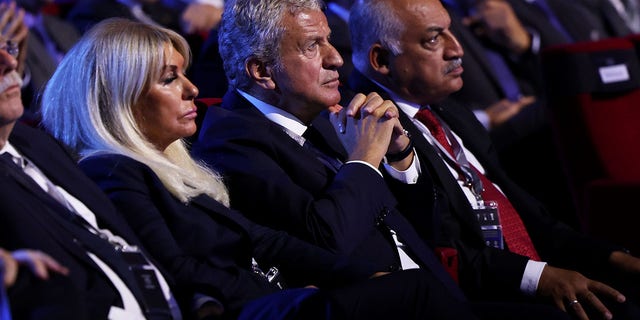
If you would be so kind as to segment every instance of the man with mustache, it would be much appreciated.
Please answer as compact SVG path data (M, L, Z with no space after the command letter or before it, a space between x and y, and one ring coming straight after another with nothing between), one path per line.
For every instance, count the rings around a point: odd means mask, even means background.
M18 51L17 44L0 38L0 204L0 247L11 251L26 248L44 252L65 267L50 267L47 281L24 271L19 274L7 292L13 318L19 319L144 319L182 319L176 300L169 288L169 281L149 259L133 232L114 207L108 197L87 177L82 173L64 147L50 136L19 121L24 111L21 99L21 78L16 71Z
M526 296L535 296L550 300L562 310L566 310L583 320L589 314L609 319L613 316L638 317L636 306L625 302L626 297L616 290L603 283L589 279L575 270L591 275L619 274L636 275L640 273L640 260L618 248L587 238L549 216L540 204L508 178L501 166L486 131L467 108L443 100L463 86L461 61L465 52L450 29L451 20L439 0L371 0L358 2L351 10L350 23L355 71L350 78L352 89L361 92L377 91L394 101L401 111L400 122L410 132L421 169L430 171L449 201L450 211L438 217L442 227L432 241L441 246L449 246L458 249L460 285L472 299L539 302ZM402 211L424 237L430 238L433 234L430 229L434 218L416 210L403 210L417 199L399 198Z

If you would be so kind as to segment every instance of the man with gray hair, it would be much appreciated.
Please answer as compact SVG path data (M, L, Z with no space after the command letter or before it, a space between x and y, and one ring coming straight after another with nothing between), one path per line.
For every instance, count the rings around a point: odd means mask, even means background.
M287 232L332 251L370 262L380 270L387 272L407 269L428 279L429 286L413 291L428 302L420 308L408 312L426 312L432 317L468 317L473 315L451 315L459 312L466 313L465 298L428 246L395 208L396 202L382 175L393 175L397 183L410 190L414 184L428 188L432 183L427 173L418 176L415 171L412 147L397 119L398 109L389 101L382 100L377 94L359 94L344 108L337 105L340 99L338 69L343 63L342 58L329 42L330 32L321 1L313 0L227 0L219 32L220 52L230 87L223 99L223 107L209 107L198 140L193 147L194 155L220 171L226 178L232 206L256 222ZM406 292L414 284L397 282L386 290ZM424 207L425 211L436 210L435 203ZM317 116L330 109L329 119ZM432 303L437 296L444 304ZM434 197L426 196L425 201L434 201ZM378 169L386 156L383 170ZM392 272L389 277L402 276Z
M581 319L586 319L588 313L610 319L613 311L615 316L624 316L628 312L637 312L621 293L603 283L592 280L573 270L593 274L608 272L640 274L640 260L615 247L588 238L550 217L542 205L509 179L500 165L495 151L485 130L468 109L443 100L462 87L462 65L463 49L450 29L451 19L438 0L362 0L351 10L350 21L355 72L350 79L351 89L358 91L376 91L393 100L401 111L400 122L411 133L417 156L424 170L430 170L448 199L450 211L440 217L442 230L435 241L438 245L451 246L458 250L460 284L468 295L476 299L491 299L495 301L520 301L538 303L532 296L549 299L562 310L567 310ZM423 233L421 222L425 217L413 211L407 218Z

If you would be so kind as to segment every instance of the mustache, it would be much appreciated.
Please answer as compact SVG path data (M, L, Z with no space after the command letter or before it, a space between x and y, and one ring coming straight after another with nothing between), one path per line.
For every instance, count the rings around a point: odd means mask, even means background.
M444 74L447 74L459 67L460 67L462 63L462 59L460 58L456 58L449 63L445 69Z
M21 87L23 82L21 77L20 76L17 72L18 71L11 71L11 72L7 74L1 79L0 80L0 93L3 92L10 87L17 85L17 86Z

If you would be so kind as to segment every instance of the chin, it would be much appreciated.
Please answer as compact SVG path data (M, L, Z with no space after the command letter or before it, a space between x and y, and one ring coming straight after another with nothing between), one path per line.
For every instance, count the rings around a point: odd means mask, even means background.
M329 95L324 99L326 101L325 105L328 106L332 106L337 104L340 102L341 96L339 92L337 92L337 93Z

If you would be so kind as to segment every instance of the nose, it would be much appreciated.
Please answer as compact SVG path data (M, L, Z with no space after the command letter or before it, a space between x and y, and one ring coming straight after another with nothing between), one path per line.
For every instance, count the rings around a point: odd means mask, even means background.
M16 58L9 53L6 49L0 49L0 75L5 75L10 72L16 70L18 62L17 62Z
M184 77L183 98L185 100L192 100L196 98L198 96L199 92L198 88L191 82L188 78Z
M464 51L462 47L457 39L451 32L452 31L447 30L444 35L446 39L446 46L444 52L446 60L451 59L460 58L464 55Z
M326 49L323 61L323 67L326 69L330 70L334 70L340 67L344 64L344 62L341 56L335 47L334 47L330 44L326 45Z

